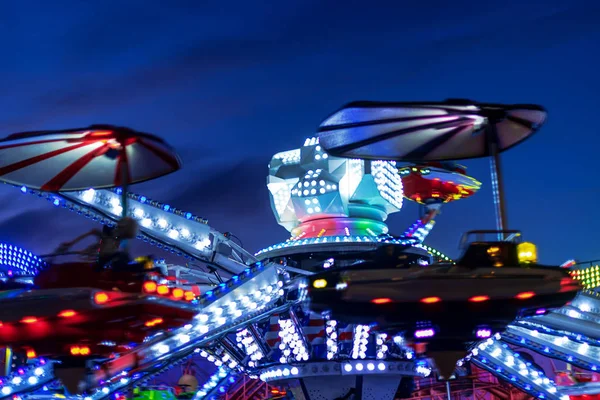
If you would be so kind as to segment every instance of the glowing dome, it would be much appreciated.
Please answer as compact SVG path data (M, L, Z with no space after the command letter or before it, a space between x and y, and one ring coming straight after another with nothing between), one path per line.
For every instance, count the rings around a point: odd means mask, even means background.
M331 157L323 151L316 138L308 138L300 149L281 152L273 156L269 166L268 186L272 208L278 223L291 232L293 238L331 236L348 236L358 234L367 234L373 236L387 233L387 227L384 222L389 214L401 210L403 200L402 181L396 167L395 162L348 159Z

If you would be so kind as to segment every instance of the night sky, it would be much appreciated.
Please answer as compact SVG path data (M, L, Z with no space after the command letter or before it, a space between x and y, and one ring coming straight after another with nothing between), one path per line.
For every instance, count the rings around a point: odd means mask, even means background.
M315 130L322 118L351 100L442 100L448 98L471 98L479 101L541 104L549 110L549 120L539 133L503 155L509 227L523 230L525 238L538 244L541 262L560 263L570 258L585 260L600 258L598 239L600 221L599 126L600 2L552 0L518 1L337 1L323 0L285 1L23 1L3 2L0 6L0 42L3 55L0 62L0 137L19 131L86 126L93 123L119 124L161 135L180 151L185 169L168 177L133 187L133 191L207 218L215 229L234 232L252 252L289 237L273 220L265 182L268 162L274 153L299 147ZM88 220L7 186L0 186L0 240L23 246L38 254L49 251L93 226ZM460 236L466 230L495 228L487 160L465 161L469 173L485 185L475 197L445 206L427 243L455 257ZM417 216L417 206L410 204L388 220L392 232L401 233Z

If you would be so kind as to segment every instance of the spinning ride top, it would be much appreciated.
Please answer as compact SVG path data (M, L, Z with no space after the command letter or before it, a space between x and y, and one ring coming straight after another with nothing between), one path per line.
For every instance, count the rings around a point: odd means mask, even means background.
M404 166L399 169L399 174L402 178L403 188L405 198L421 205L424 211L418 222L405 232L406 236L420 235L424 239L427 233L419 233L422 228L434 223L434 219L440 211L441 205L461 199L470 197L480 189L481 183L466 174L466 168L452 162L430 162L426 163Z
M480 189L481 183L471 177L466 175L466 168L452 163L426 163L419 165L411 165L399 168L399 173L402 179L404 195L407 199L427 207L436 204L447 203L471 196Z
M160 138L151 134L138 132L129 128L106 125L93 125L86 128L26 132L13 134L0 141L0 180L10 183L49 192L63 192L84 190L90 188L102 189L122 186L122 214L124 218L127 214L127 186L160 177L181 169L181 162L176 152Z
M319 128L319 141L326 151L333 156L350 158L379 159L421 163L425 162L490 157L492 182L498 231L507 230L506 215L504 208L503 189L499 155L527 138L537 131L545 121L547 113L540 105L511 105L480 103L459 99L451 99L444 102L372 102L362 101L349 103L323 121Z

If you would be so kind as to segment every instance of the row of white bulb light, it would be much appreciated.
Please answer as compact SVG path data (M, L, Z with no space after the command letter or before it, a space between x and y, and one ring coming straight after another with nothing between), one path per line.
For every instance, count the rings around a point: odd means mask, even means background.
M266 371L260 374L260 379L265 382L271 380L280 378L284 378L292 376L297 376L300 372L297 367L292 367L290 368L286 367L281 368L277 368Z
M574 352L592 359L600 361L600 348L597 346L591 346L585 342L579 343L572 340L565 336L557 337L553 335L540 332L537 330L530 331L530 330L515 326L511 326L510 330L518 332L519 335L530 335L538 340L549 342L569 352Z
M347 373L356 373L361 374L367 372L384 372L392 367L390 363L383 361L377 362L346 362L342 364L343 371ZM280 366L264 371L260 374L260 379L266 382L274 380L280 380L301 375L304 373L296 367L284 367ZM419 365L415 367L415 372L419 375L425 377L429 376L433 370L426 365ZM310 375L314 375L313 371Z
M261 289L256 289L252 291L241 291L244 287L243 285L225 296L237 296L236 300L225 301L223 307L211 305L207 306L200 314L196 315L194 323L187 325L180 329L176 335L152 346L153 355L157 357L165 356L181 346L191 341L200 339L210 332L217 330L226 324L234 322L243 315L259 311L283 295L283 282L279 280L271 284L264 285ZM114 380L107 386L98 389L96 393L100 396L107 393L113 392L127 383L122 381L127 378L121 378L121 380ZM231 357L218 359L214 357L213 363L221 368L233 368L238 365ZM224 297L218 300L225 300Z
M417 239L421 242L425 241L424 240L428 235L434 226L435 223L432 221L430 221L426 224L418 227L416 231L413 235L413 237Z
M287 363L291 360L300 361L308 361L309 357L308 351L303 339L303 333L298 328L292 319L279 319L280 332L279 333L281 340L279 347L282 353L282 355L279 360L281 364Z
M206 359L217 367L225 366L230 369L235 369L239 364L231 357L229 353L224 352L218 356L211 354L204 350L196 349L195 353L196 352L200 354L200 356Z
M369 333L370 327L366 325L356 325L354 329L353 343L353 347L351 357L354 359L365 359L366 355Z
M4 396L8 396L16 392L26 390L27 387L37 385L50 376L50 364L46 364L44 365L33 368L23 371L23 374L16 374L9 378L5 384L1 386L0 393Z
M388 347L386 343L388 336L386 333L382 333L377 335L376 340L376 347L377 345L376 354L376 358L379 359L384 359L386 356L388 351Z
M236 339L238 347L242 348L250 359L248 363L248 367L256 367L258 362L264 358L264 355L260 349L258 344L248 329L244 329L236 334Z
M397 208L401 210L403 203L403 187L401 179L397 171L395 162L381 161L372 161L372 168L374 180L381 195L384 199Z
M157 217L148 213L141 208L137 207L133 207L132 212L133 217L138 220L142 227L148 229L156 229L165 233L170 238L174 240L183 240L198 250L204 250L211 246L210 238L204 235L198 235L192 232L188 228L182 227L177 227L169 223L165 218ZM89 204L106 202L110 205L112 214L118 217L122 214L122 207L121 200L117 194L110 192L102 193L102 197L98 192L93 189L89 189L81 193L80 198L85 202Z
M337 321L328 319L326 322L325 327L326 340L327 352L327 359L331 360L337 356L338 352L338 342L337 325Z
M194 399L198 400L202 399L213 389L219 384L219 382L226 378L229 372L228 369L222 366L217 369L217 370L200 389L195 395Z
M265 308L267 305L284 294L283 285L283 281L279 281L274 284L264 286L262 289L258 289L249 294L245 294L241 296L236 300L231 300L226 302L223 307L216 306L212 307L206 307L206 311L194 317L200 322L195 326L200 334L204 334L225 324L239 318L245 313L258 311ZM228 295L236 295L235 291Z
M515 354L507 345L503 345L498 341L502 338L498 333L492 338L490 338L480 344L471 351L472 356L478 357L480 352L485 352L486 357L495 359L497 364L503 365L518 372L519 375L524 379L532 382L542 390L552 395L557 395L557 389L553 381L548 378L540 371L531 366L530 364L520 360L518 354ZM568 396L561 396L561 400L568 400Z

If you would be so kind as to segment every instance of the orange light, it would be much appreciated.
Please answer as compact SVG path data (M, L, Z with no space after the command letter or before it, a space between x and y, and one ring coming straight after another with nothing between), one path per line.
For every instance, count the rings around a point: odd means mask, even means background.
M76 315L76 312L72 310L64 310L58 314L59 317L63 317L65 318L72 317Z
M375 304L384 304L392 302L393 301L389 298L376 298L371 300L371 302Z
M427 297L420 300L420 301L425 304L431 304L436 303L441 301L442 300L438 297Z
M30 324L34 323L38 321L36 317L32 317L28 316L30 317L25 317L20 321L23 323Z
M185 298L185 300L190 301L194 300L196 296L195 295L194 293L190 291L186 291L184 294Z
M36 358L36 352L32 349L28 349L26 354L27 358L33 359L31 358Z
M3 325L1 321L0 323L0 327L4 326Z
M157 289L157 285L155 282L151 281L146 281L148 282L144 282L143 286L144 290L148 293L152 293L156 291Z
M148 321L145 324L145 326L150 327L155 326L155 325L163 323L163 319L161 318L155 318L155 319Z
M169 293L169 289L168 287L164 285L161 285L157 287L157 293L161 295L165 295Z
M108 294L103 292L99 292L94 295L94 300L96 304L105 304L107 301L108 303L109 298Z
M534 292L523 292L516 295L515 298L523 300L526 299L532 298L535 294Z
M477 296L474 296L469 299L470 302L483 302L489 300L489 296L485 295L481 295Z
M71 354L74 355L81 355L85 356L90 354L91 352L89 347L85 346L71 346L70 351Z
M179 299L183 298L184 294L184 291L180 288L175 288L172 293L174 298Z

